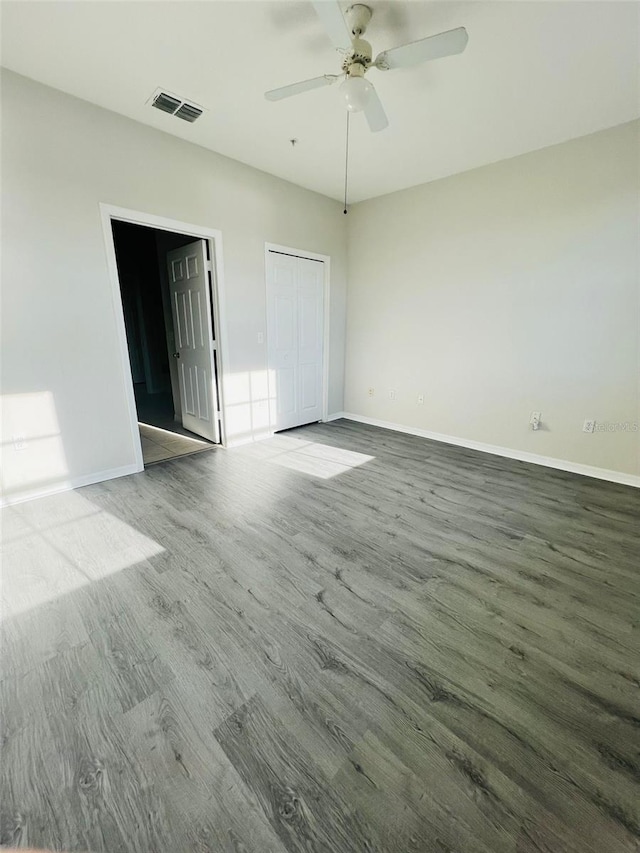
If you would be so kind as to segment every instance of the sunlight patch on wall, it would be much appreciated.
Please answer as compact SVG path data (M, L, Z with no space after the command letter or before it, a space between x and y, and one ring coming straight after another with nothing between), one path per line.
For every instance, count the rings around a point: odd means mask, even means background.
M76 492L67 492L62 495L3 509L3 535L2 610L4 619L27 611L112 575L161 553L165 550L159 543L141 533L129 524L99 508Z
M4 498L10 501L11 495L43 489L54 485L63 488L68 487L68 467L60 432L53 395L50 391L19 394L10 394L1 396L2 422L2 489Z
M225 423L228 443L248 438L260 438L273 431L270 412L275 410L275 400L270 397L269 370L260 370L235 373L225 377L224 390Z

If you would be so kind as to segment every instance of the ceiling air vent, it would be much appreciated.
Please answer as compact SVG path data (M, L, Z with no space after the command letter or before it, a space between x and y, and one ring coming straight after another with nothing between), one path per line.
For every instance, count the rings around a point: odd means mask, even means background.
M194 122L202 114L203 110L200 108L185 102L179 108L175 113L176 117L183 119L189 122Z
M179 97L159 89L149 98L149 103L154 107L164 112L171 114L188 122L193 123L204 113L202 108Z
M161 92L153 98L152 105L158 109L168 113L174 114L181 104L181 101L165 93Z

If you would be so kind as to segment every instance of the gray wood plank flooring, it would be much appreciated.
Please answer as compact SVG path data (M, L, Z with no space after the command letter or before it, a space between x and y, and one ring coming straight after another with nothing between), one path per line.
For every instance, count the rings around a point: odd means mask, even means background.
M453 853L617 853L640 850L640 491L370 427L340 421L290 431L258 444L159 463L142 473L12 508L3 513L2 775L2 844L72 851L195 851Z

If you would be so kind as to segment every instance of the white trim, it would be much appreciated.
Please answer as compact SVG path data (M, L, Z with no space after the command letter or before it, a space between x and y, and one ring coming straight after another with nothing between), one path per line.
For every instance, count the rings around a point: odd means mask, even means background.
M222 446L227 447L226 422L224 396L224 380L226 367L230 364L226 318L226 301L225 292L222 235L217 229L214 236L210 238L214 304L212 308L214 316L214 331L216 339L216 346L218 377L217 388L218 392L221 418L220 425L220 438Z
M139 472L141 470L135 465L129 465L118 468L102 471L69 479L42 489L27 490L14 495L2 497L0 501L0 507L9 506L75 489Z
M329 255L321 254L268 242L265 242L265 294L267 285L268 255L269 251L279 252L322 262L324 266L324 280L323 285L324 289L323 310L323 339L322 404L322 421L328 421L329 380L329 357L330 335L330 265L331 259ZM265 330L266 328L266 316L265 318Z
M116 324L116 331L120 356L120 363L121 377L125 387L130 426L130 431L134 453L135 463L134 471L142 471L144 467L132 376L126 334L124 311L120 289L113 234L111 228L111 213L117 210L106 205L99 204L105 247L109 281L111 285L111 294Z
M142 471L144 466L132 376L130 366L123 307L120 289L111 221L115 220L191 236L208 241L213 265L214 332L218 343L218 389L221 413L220 436L222 445L226 446L224 395L224 377L225 367L229 363L224 291L222 234L220 230L187 223L147 213L119 207L103 203L99 204L113 305L120 356L120 365L126 392L131 435L135 459L135 472Z
M339 412L327 416L327 417L324 422L329 422L347 417L347 415L343 412Z
M452 436L359 415L353 413L346 412L331 417L332 421L340 417L345 419L386 429L491 454L573 473L580 475L640 488L640 476L583 464L504 447Z

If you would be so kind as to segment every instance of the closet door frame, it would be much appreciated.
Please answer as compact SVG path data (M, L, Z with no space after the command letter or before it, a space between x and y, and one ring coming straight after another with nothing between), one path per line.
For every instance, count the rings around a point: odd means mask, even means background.
M329 419L328 408L329 380L329 356L330 322L329 314L330 304L330 256L301 249L268 242L265 242L265 301L266 296L269 255L270 251L322 262L324 274L323 279L323 348L322 371L322 421L325 422ZM268 359L267 355L267 370L269 370ZM265 329L267 328L265 315ZM267 345L268 352L268 341L264 341Z

